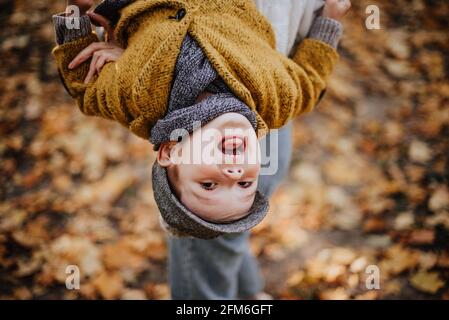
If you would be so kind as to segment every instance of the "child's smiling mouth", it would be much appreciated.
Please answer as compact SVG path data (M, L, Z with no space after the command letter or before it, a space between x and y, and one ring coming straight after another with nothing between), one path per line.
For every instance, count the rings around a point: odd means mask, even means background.
M241 136L231 135L233 136L225 136L222 140L219 147L223 154L230 155L238 156L239 155L243 155L246 149L247 142L245 137Z

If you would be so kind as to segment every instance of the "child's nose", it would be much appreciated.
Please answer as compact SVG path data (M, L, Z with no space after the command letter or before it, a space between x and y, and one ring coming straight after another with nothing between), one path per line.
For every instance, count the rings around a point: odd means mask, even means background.
M244 172L245 171L241 168L231 167L227 167L229 168L224 168L223 171L226 176L232 179L233 179L237 180L241 178Z

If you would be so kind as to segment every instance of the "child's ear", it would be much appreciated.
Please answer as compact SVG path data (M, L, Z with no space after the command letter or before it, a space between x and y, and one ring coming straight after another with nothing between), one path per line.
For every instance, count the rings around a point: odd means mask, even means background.
M176 146L176 142L165 142L160 145L157 156L157 160L160 166L164 167L168 167L172 165L173 165L173 163L171 157L171 153L172 149Z

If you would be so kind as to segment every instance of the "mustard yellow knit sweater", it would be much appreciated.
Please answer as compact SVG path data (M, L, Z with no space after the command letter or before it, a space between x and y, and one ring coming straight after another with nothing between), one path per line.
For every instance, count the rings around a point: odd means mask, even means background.
M84 114L99 116L117 121L140 137L147 139L151 129L158 119L163 118L167 110L174 69L183 39L188 32L199 44L218 73L236 96L257 113L259 136L269 128L280 128L295 116L311 110L315 105L338 59L336 50L322 41L307 39L301 43L291 60L275 50L275 38L270 23L259 13L252 0L140 0L124 8L115 30L116 39L126 50L118 61L105 65L99 76L86 86L83 82L89 68L89 60L75 70L68 70L68 64L81 50L99 38L94 34L57 46L53 51L62 80L70 95L76 99L81 110ZM172 19L180 9L185 9L185 16L181 19Z

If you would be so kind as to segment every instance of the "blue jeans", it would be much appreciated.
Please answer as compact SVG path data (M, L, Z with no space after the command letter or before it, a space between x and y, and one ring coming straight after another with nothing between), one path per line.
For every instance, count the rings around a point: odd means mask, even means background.
M172 299L227 299L248 298L263 290L264 284L256 259L251 253L249 247L249 232L224 235L211 240L206 240L194 238L177 238L169 237L169 280L171 289ZM278 169L274 175L260 175L258 187L259 191L269 197L287 174L291 158L292 141L291 132L292 127L291 123L279 130L278 159ZM265 155L264 143L261 143L262 155Z

